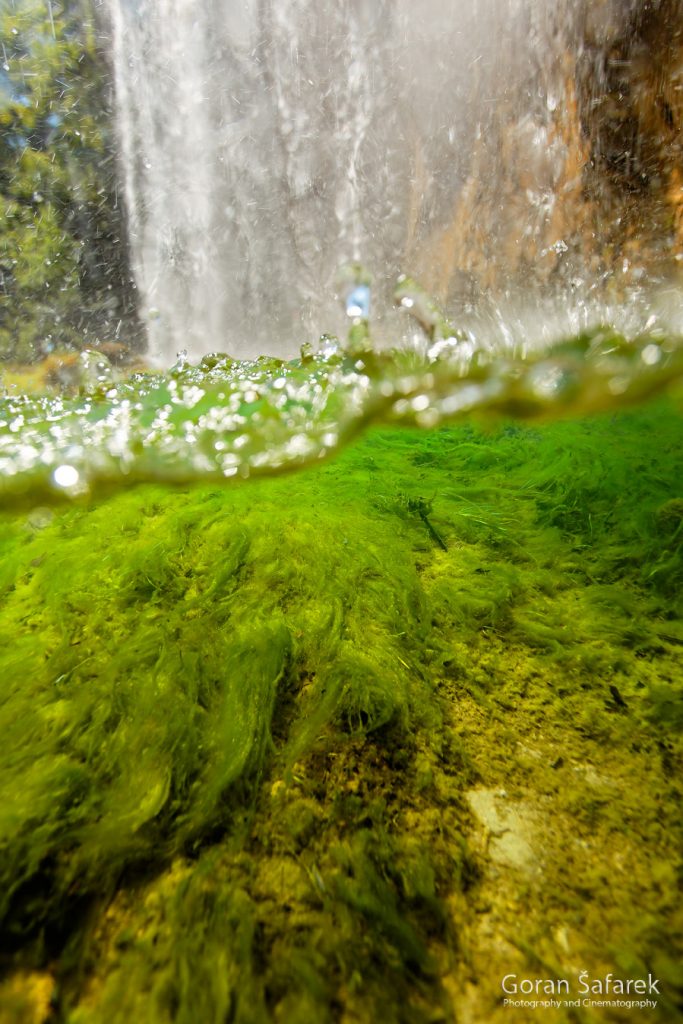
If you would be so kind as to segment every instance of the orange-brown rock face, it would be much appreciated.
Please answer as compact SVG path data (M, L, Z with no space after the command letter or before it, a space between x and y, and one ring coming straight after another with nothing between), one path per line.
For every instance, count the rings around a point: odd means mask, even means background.
M573 29L576 37L558 45L553 66L541 68L532 84L540 100L528 110L512 90L508 102L500 103L475 144L468 177L454 199L450 221L432 233L430 244L419 252L408 242L405 262L441 300L465 299L483 292L496 296L523 291L529 281L547 287L596 289L607 298L620 298L627 289L648 279L658 284L683 278L683 0L642 1L628 19L617 18L599 33L588 14Z
M666 276L674 271L683 250L683 42L683 5L680 0L663 0L659 3L643 2L624 32L585 67L582 85L583 125L590 143L591 158L585 173L587 191L605 221L613 210L621 220L612 230L615 244L620 243L649 269Z

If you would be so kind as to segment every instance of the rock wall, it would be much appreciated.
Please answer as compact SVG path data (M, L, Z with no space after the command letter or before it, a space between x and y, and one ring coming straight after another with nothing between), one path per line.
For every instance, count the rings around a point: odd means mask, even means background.
M408 250L406 261L442 301L476 302L483 292L497 301L538 285L542 291L590 293L617 301L646 281L658 285L683 280L683 3L679 1L589 4L570 22L529 25L539 38L539 53L555 52L556 60L533 66L513 84L502 87L489 122L481 124L467 180L454 201L449 223L434 233L426 254Z

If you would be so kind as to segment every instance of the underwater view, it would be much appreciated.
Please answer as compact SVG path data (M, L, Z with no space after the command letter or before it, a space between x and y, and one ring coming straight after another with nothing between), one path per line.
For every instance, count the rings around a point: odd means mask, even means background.
M378 386L383 396L399 386L418 397L394 399L389 414L329 461L254 481L250 474L320 457L380 405L358 349L279 362L234 363L225 357L65 398L5 398L1 404L3 461L0 812L2 827L3 1021L522 1021L545 1010L553 1020L681 1020L681 820L683 582L683 388L680 382L648 402L558 422L519 422L510 415L536 412L532 393L507 366L510 393L494 388L498 420L422 425L427 387L450 386L429 408L475 405L501 370L454 385L455 366L385 355ZM560 348L558 366L581 365L587 379L569 389L575 401L615 400L588 371L618 345L604 332ZM601 985L656 978L657 996L617 999ZM502 989L535 978L549 980L534 1008ZM581 1008L548 1001L558 979L590 997ZM641 355L658 347L649 339L637 358L639 387L649 376ZM558 381L546 357L532 379ZM663 341L672 367L683 350Z
M0 1024L581 1024L683 1021L683 8L679 0L493 1L468 6L429 0L215 2L201 12L182 0L0 0L0 664Z

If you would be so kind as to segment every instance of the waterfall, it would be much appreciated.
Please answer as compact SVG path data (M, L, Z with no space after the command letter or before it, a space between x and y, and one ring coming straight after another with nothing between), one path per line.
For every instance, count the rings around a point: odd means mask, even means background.
M510 293L533 277L547 289L589 291L587 240L596 231L583 214L580 173L587 160L573 89L586 38L609 39L624 23L634 3L554 3L549 0L332 0L211 0L201 7L189 0L109 0L109 34L114 66L121 154L133 263L153 359L168 365L181 349L193 356L220 349L235 355L290 354L321 331L345 331L338 276L340 266L359 260L371 273L379 342L401 331L391 301L392 284L402 271L419 277L446 305L464 309Z

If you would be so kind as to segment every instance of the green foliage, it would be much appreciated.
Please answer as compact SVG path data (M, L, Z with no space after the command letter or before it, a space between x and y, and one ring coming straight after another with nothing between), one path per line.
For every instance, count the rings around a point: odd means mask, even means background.
M90 0L54 0L47 4L34 0L11 3L5 0L0 5L0 26L6 68L0 81L0 359L28 362L54 349L82 348L114 335L120 320L131 321L132 309L129 275L123 243L121 210L117 207L109 119L108 74L103 55L97 52Z

